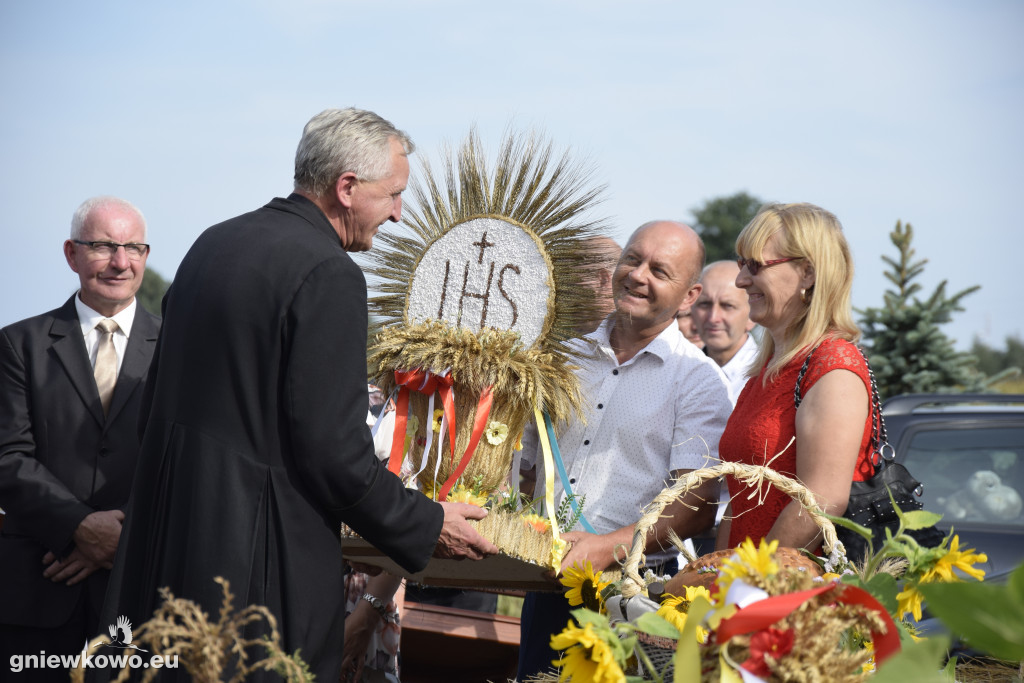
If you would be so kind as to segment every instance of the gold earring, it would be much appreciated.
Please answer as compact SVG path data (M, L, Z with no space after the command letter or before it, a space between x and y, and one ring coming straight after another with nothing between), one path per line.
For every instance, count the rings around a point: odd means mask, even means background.
M801 289L800 294L801 301L804 305L808 304L807 290L805 289Z

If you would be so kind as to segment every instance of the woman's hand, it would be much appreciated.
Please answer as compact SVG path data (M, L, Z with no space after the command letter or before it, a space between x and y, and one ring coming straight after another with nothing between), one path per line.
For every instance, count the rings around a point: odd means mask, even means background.
M356 681L360 680L366 656L373 634L382 621L382 617L367 601L360 599L354 610L345 620L342 671L342 681Z

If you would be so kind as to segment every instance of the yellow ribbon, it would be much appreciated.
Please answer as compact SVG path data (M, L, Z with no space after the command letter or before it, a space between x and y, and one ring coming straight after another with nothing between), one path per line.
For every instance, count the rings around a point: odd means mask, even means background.
M565 552L566 542L559 537L558 525L554 503L554 483L555 477L554 462L550 443L548 439L544 418L539 408L535 408L535 415L544 461L545 485L545 504L548 512L553 539L549 565L557 572L561 565L561 561Z

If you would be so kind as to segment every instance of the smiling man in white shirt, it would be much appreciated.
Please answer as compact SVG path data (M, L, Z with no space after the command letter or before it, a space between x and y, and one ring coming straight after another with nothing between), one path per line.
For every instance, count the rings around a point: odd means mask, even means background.
M586 419L570 423L558 436L572 493L585 499L582 513L593 532L576 529L563 535L572 544L561 569L588 561L599 571L615 565L631 544L634 527L644 509L673 478L707 465L717 456L717 446L731 409L723 375L715 362L685 339L675 320L677 310L693 305L702 289L697 280L703 266L704 248L697 233L684 224L667 221L645 223L633 233L623 252L613 275L614 313L580 343L590 346L590 356L577 373L589 404ZM714 522L718 483L714 480L689 493L685 502L670 506L648 536L646 551L649 565L662 572L671 571L677 554L667 539L670 529L685 539L709 528ZM562 594L531 593L524 603L518 678L522 680L551 666L550 635L564 629L569 618L568 605ZM537 460L535 448L524 448L524 466L532 468ZM557 499L565 496L563 481L555 484Z

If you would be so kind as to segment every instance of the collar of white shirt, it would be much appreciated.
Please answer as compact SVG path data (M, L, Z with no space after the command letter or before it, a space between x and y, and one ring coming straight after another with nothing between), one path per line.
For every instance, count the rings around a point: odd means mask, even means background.
M83 303L77 294L75 300L76 309L84 337L87 336L96 326L99 322L107 317L102 315ZM116 322L126 338L130 336L131 329L136 311L137 299L133 298L132 302L125 308L110 318Z
M644 353L650 353L655 355L663 361L670 356L679 344L680 340L685 341L684 337L676 324L670 324L642 349L629 360L621 365L627 365L633 362ZM597 345L601 352L615 359L615 353L610 341L610 334L615 316L608 316L594 332L584 338Z

